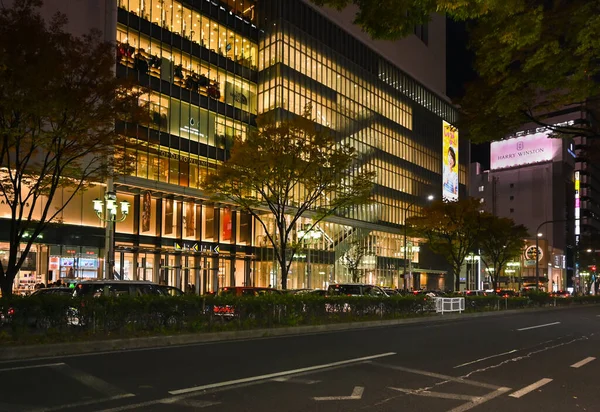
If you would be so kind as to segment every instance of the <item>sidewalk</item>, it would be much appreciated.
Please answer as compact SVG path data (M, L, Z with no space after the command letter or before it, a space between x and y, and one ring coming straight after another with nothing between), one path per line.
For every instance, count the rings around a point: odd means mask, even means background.
M19 346L0 347L0 361L19 360L43 357L53 357L91 353L142 349L178 345L186 345L213 342L265 338L272 337L320 333L414 324L426 324L467 320L471 318L512 315L537 311L563 310L585 307L590 305L574 305L576 306L551 307L470 313L436 314L429 316L401 319L344 323L261 329L187 334L104 340Z

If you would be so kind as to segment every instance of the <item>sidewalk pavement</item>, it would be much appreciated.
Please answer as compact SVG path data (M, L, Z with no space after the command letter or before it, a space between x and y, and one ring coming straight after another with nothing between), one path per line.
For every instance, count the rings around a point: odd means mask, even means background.
M290 327L201 333L193 333L117 339L58 343L0 347L0 361L21 360L44 357L54 357L102 352L144 349L169 346L187 345L222 341L254 339L283 336L311 334L403 325L435 323L466 320L472 318L509 315L537 311L559 310L580 307L583 305L572 305L561 307L551 307L468 313L437 314L429 316L387 320L325 324Z

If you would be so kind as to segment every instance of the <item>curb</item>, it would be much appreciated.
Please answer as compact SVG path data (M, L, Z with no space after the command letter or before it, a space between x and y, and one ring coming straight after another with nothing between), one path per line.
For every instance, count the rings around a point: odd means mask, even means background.
M437 315L426 317L345 323L341 323L262 329L215 332L131 338L64 343L1 347L0 353L0 361L10 361L23 360L44 357L55 357L73 355L91 354L100 352L104 353L114 351L145 349L206 343L300 335L346 331L392 326L441 323L451 321L459 321L474 318L501 316L535 312L562 310L596 305L578 305L576 306L552 307L469 313Z

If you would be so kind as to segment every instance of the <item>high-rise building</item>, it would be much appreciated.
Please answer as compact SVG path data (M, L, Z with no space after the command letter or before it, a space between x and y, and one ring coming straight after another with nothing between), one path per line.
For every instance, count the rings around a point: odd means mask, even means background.
M199 284L201 292L231 285L281 286L281 279L263 228L233 205L212 203L201 191L201 179L227 157L234 136L245 136L256 124L256 116L271 112L280 118L299 114L309 105L316 123L360 151L362 166L377 172L372 205L356 207L321 222L292 264L287 288L324 288L330 283L351 279L343 257L353 245L360 245L366 251L359 267L363 282L402 287L405 262L409 260L411 288L442 289L454 285L445 268L420 251L415 239L409 239L405 261L403 227L405 218L418 212L430 194L451 199L466 195L469 148L451 125L456 122L457 112L445 96L445 18L435 15L429 24L415 28L415 35L398 42L372 41L347 22L348 16L298 0L122 0L69 1L47 0L47 10L60 9L70 17L70 29L79 34L94 26L117 45L117 76L132 76L150 91L142 97L149 104L152 120L147 124L117 124L119 132L136 139L136 145L126 148L137 160L134 174L113 182L119 199L131 202L130 216L115 226L116 277L153 280L174 285ZM67 276L94 277L103 275L105 233L92 208L92 199L104 196L100 186L81 195L65 208L60 225L51 227L36 246L37 266L28 273L49 280ZM305 229L308 219L298 222L297 233Z
M580 267L580 263L589 260L584 258L588 248L597 249L593 241L600 228L597 193L600 183L597 179L598 173L589 149L587 138L576 134L559 138L549 137L552 133L551 129L530 123L522 127L520 131L503 140L491 143L490 154L490 170L481 170L480 164L473 164L470 173L470 195L481 199L483 209L497 216L512 218L516 223L526 225L531 236L527 241L522 256L514 262L500 279L503 287L520 287L535 286L536 266L542 287L546 290L557 290L581 286L578 273L587 271L588 267ZM588 110L583 106L572 106L558 113L550 114L544 118L544 123L575 128L593 123ZM535 250L536 236L539 252Z

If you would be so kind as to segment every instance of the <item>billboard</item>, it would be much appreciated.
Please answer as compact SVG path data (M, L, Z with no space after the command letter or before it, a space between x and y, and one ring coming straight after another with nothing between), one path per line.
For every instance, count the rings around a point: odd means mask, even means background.
M442 153L443 171L443 180L442 197L443 201L457 201L458 199L458 144L458 129L445 121L443 121L443 149Z
M550 130L546 130L541 132L494 142L490 144L490 169L492 170L512 167L542 162L551 160L561 151L561 140L549 138Z

